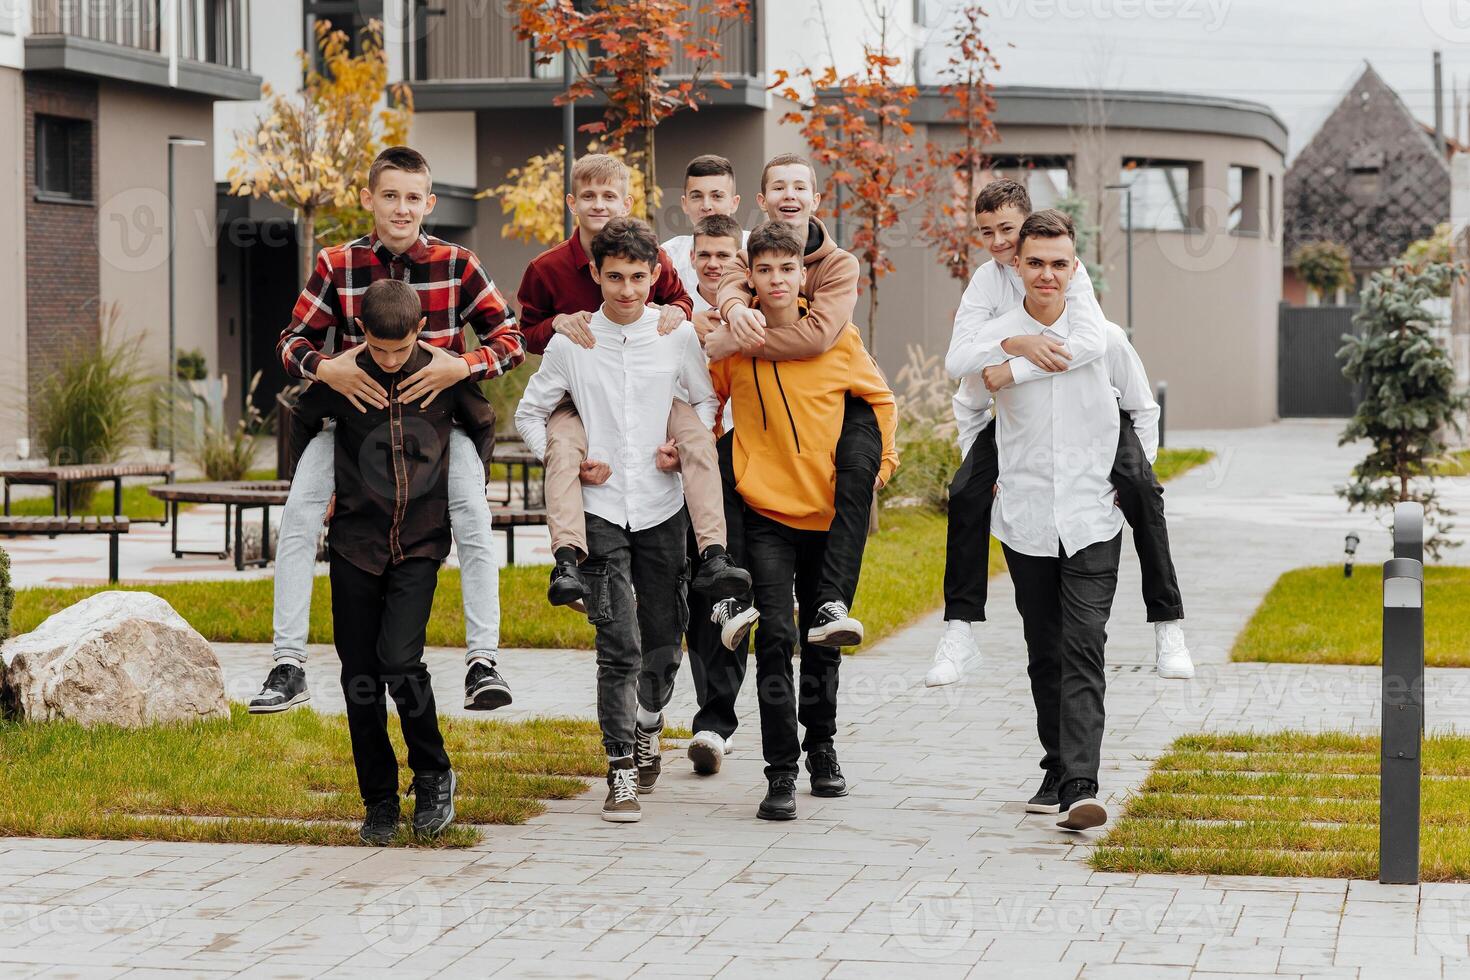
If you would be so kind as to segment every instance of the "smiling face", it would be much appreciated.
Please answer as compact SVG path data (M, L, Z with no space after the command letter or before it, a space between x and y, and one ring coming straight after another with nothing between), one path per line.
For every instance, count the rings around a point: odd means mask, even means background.
M699 278L701 286L712 292L716 290L723 275L732 264L740 248L740 242L727 237L708 235L695 235L691 252L692 265Z
M413 354L416 348L419 335L426 321L421 318L417 325L409 335L401 339L393 340L374 336L370 331L364 330L364 342L376 364L387 374L397 373Z
M975 216L982 243L994 260L1002 264L1011 263L1015 257L1015 251L1020 229L1027 216L1018 206L1007 204L992 212L980 212Z
M603 259L601 265L592 267L593 278L601 288L606 315L615 322L625 324L634 322L642 316L651 290L660 273L659 264L608 254Z
M766 252L752 258L749 281L768 320L795 307L805 280L805 267L801 256Z
M625 184L597 181L574 184L575 193L567 196L567 206L573 213L578 227L589 239L604 227L611 218L626 216L631 210L631 197Z
M727 175L719 174L710 176L686 177L685 189L680 202L682 210L692 224L697 224L701 219L715 214L734 215L739 206L740 198L736 192L733 178Z
M804 164L794 163L771 167L765 174L762 192L758 196L758 204L770 219L784 221L799 229L804 236L807 223L820 204L821 195L816 191L812 171Z
M1067 235L1048 238L1032 236L1024 242L1019 251L1019 269L1025 288L1028 302L1041 309L1053 308L1064 301L1065 293L1076 265L1075 245Z
M389 168L381 171L374 187L360 190L360 202L363 208L373 214L377 237L394 253L401 253L408 249L418 238L424 217L433 211L436 199L431 190L431 179L428 173L415 173Z

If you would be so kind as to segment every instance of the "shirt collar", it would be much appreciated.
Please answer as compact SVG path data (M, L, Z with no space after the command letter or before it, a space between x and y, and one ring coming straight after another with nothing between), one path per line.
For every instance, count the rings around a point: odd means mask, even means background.
M374 230L369 237L370 248L383 264L390 264L396 258L402 258L411 263L417 264L422 262L427 256L429 249L428 236L421 230L417 239L401 256L392 252L382 241Z
M574 228L573 232L569 240L571 254L576 268L580 270L590 265L590 259L582 248L580 240L580 231Z

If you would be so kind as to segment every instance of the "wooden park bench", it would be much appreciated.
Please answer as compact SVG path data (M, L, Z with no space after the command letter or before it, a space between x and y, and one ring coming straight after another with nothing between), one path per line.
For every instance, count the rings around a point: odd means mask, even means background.
M171 549L176 559L186 555L209 555L222 558L233 555L236 569L242 571L248 566L265 566L272 560L270 536L270 506L284 506L289 493L289 481L281 480L254 481L236 481L173 483L149 488L149 493L167 503L172 527ZM225 539L220 551L199 551L180 549L178 541L178 514L181 503L206 504L221 504L225 506ZM244 512L251 509L260 510L262 523L262 544L260 557L245 559L243 538Z
M26 485L47 486L52 489L53 515L71 517L72 506L70 489L73 485L83 483L111 483L113 495L113 517L121 517L122 481L125 477L141 477L156 476L172 478L176 470L174 463L102 463L47 466L11 465L0 467L0 479L4 482L3 515L10 518L12 486ZM133 523L163 523L156 520L134 518Z
M119 577L119 536L128 532L130 524L128 517L6 516L0 516L0 535L9 536L51 535L64 534L109 534L109 582L116 583Z
M492 530L500 530L505 532L507 537L507 563L513 565L515 560L514 547L514 535L516 527L539 526L547 526L547 515L545 510L503 509L492 508Z

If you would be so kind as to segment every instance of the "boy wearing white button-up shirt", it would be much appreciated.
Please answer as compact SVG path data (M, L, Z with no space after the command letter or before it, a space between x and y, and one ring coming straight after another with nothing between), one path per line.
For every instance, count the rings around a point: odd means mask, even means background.
M1079 321L1066 301L1066 288L1076 266L1074 227L1065 213L1049 210L1034 213L1021 225L1017 260L1026 291L1024 303L986 328L1007 340L992 351L982 376L996 403L996 441L999 466L991 528L1003 546L1024 626L1045 778L1037 797L1057 792L1058 826L1076 831L1101 825L1108 817L1098 798L1098 770L1104 722L1104 668L1105 629L1116 588L1123 519L1110 478L1120 430L1117 396L1104 358L1030 379L1032 366L1013 352L1052 343L1074 344Z
M1020 306L1026 292L1014 263L1018 230L1032 210L1028 192L1016 181L999 179L983 188L976 202L976 222L993 260L975 272L962 298L945 367L961 383L953 400L963 461L952 482L944 591L946 628L925 681L931 687L955 682L979 654L971 624L985 619L991 500L995 475L995 435L989 397L979 373L988 355L1005 336L993 333L995 318ZM1162 678L1190 678L1195 673L1182 630L1183 603L1169 544L1162 489L1152 470L1155 449L1145 450L1136 434L1143 427L1124 416L1111 480L1138 553L1148 622L1155 626L1157 671ZM1082 364L1102 356L1138 359L1125 336L1108 329L1086 270L1080 260L1065 292L1074 326L1068 344L1037 342L1031 351L1014 351L1029 358L1022 371L1037 367L1035 374ZM1139 409L1127 399L1119 407L1130 415Z
M676 445L667 437L667 419L676 391L682 389L704 425L713 427L717 405L699 340L688 321L666 336L658 333L659 312L646 307L649 290L659 275L659 247L650 227L637 219L616 218L592 240L593 269L605 300L588 324L597 344L586 349L558 334L548 344L540 368L529 382L516 414L517 429L538 458L546 453L546 423L563 397L570 395L587 431L588 461L600 464L596 482L583 482L583 503L587 518L588 559L582 565L588 619L596 628L599 720L609 761L608 793L601 816L614 823L640 820L638 793L652 792L660 771L659 739L681 657L681 638L687 622L686 512Z

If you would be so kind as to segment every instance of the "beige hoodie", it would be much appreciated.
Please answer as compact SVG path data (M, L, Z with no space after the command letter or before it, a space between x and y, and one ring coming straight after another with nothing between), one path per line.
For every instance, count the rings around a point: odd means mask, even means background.
M770 329L759 355L762 359L774 361L798 360L817 356L833 348L851 321L856 306L859 263L852 254L840 248L820 220L812 217L809 223L821 232L822 241L818 248L804 257L806 280L800 295L809 301L809 313L793 324ZM717 308L726 320L735 305L753 305L753 293L747 283L749 265L747 253L741 249L731 270L722 278L717 294Z

